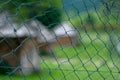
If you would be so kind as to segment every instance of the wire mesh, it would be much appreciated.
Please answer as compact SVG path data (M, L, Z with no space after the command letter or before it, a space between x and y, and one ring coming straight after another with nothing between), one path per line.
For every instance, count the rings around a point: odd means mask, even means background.
M119 80L120 78L120 38L119 34L120 34L119 28L120 22L120 1L118 0L44 0L20 0L22 1L16 0L1 0L0 3L0 80L98 80ZM54 9L52 9L54 4Z

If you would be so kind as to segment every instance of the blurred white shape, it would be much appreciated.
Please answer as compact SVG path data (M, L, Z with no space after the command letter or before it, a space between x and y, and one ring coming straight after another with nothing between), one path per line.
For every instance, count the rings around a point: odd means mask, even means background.
M62 22L62 23L55 27L54 31L56 36L72 36L77 34L75 29L70 23L66 22Z
M68 37L75 36L77 35L77 31L75 29L70 23L71 22L63 22L58 25L52 30L47 29L45 26L38 21L36 20L32 20L28 22L25 22L20 25L19 25L14 22L13 22L11 17L9 17L9 14L1 13L0 16L0 37L21 37L26 36L37 37L38 39L38 41L43 42L51 42L56 41L56 38L61 37L66 37L64 36Z

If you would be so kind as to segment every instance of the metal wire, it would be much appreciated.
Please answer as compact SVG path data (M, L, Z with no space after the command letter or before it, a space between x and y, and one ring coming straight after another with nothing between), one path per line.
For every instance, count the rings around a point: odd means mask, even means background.
M25 0L28 2L16 0L1 0L0 3L0 80L97 80L95 79L102 80L119 80L120 70L120 44L119 37L120 31L119 33L120 17L120 10L119 6L120 4L119 0L61 0L57 0L61 5L54 10L61 10L61 15L54 12L54 16L50 17L46 14L50 14L53 11L45 11L49 9L43 9L45 8L49 8L54 5L53 0L47 0L42 3L42 0L35 1L31 0ZM42 22L40 17L46 15L46 22L51 24L46 27ZM50 20L54 19L59 17L57 16L61 16L61 20L59 23ZM58 24L52 29L47 29L55 24ZM38 10L39 14L36 14L37 12ZM44 53L46 55L40 55ZM71 29L66 28L67 26ZM42 12L39 12L39 8L40 10ZM12 7L9 7L10 4ZM13 6L13 9L10 10ZM23 9L25 6L25 10Z

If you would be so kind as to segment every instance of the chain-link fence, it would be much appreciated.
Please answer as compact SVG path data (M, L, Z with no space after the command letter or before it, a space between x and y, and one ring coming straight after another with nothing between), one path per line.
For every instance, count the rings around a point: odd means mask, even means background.
M120 34L119 28L120 22L120 0L1 0L0 3L0 80L119 80L120 78L120 63L119 65L120 59L120 38L119 40Z

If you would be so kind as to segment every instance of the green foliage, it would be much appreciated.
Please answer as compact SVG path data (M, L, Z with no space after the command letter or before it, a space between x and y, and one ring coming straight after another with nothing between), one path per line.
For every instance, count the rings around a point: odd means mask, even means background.
M4 62L0 62L0 74L7 74L12 71L10 68L10 66Z
M119 2L119 0L105 0L103 1L109 2L114 1L115 2Z
M61 15L62 13L60 9L61 5L61 0L51 0L53 1L49 0L50 1L46 0L39 0L41 1L33 0L12 0L10 1L1 7L3 8L3 9L8 11L11 15L15 15L16 18L15 18L18 23L20 23L24 21L28 21L32 19L37 19L45 25L48 26L46 27L50 29L52 28L59 23L60 23L61 19Z
M79 27L77 28L84 27L90 27L91 26L97 29L104 29L105 27L109 29L112 27L116 29L119 28L120 22L120 16L117 16L117 15L113 13L114 14L107 14L103 12L99 11L101 10L95 11L92 10L88 12L79 13L81 14L77 14L70 12L73 13L71 14L75 16L71 17L70 16L70 20L74 26ZM65 18L68 20L69 20L69 17Z
M93 16L94 15L88 15L85 20L86 23L89 24L94 24L95 21L93 20L95 20Z
M60 19L61 14L60 10L59 10L54 7L51 7L43 11L42 15L36 18L38 19L38 20L42 22L45 26L47 26L48 29L52 29L53 28L60 22L61 22L61 17Z

